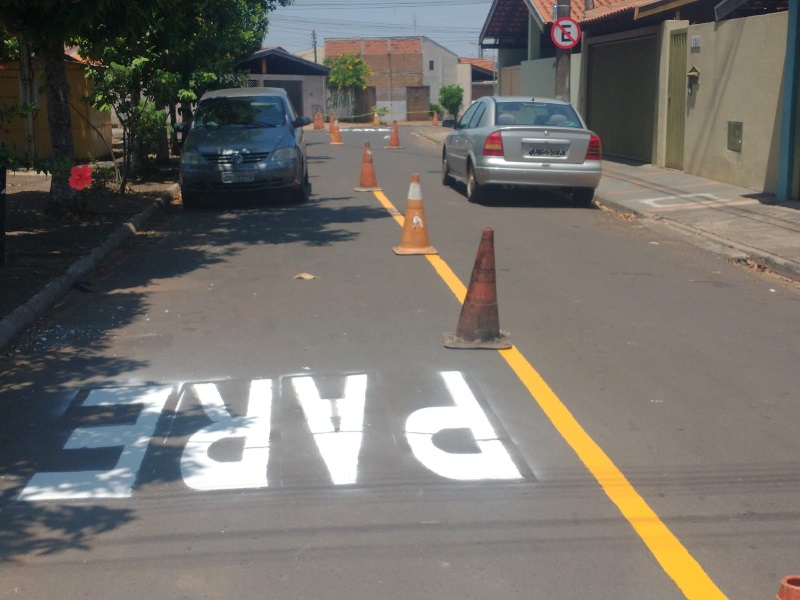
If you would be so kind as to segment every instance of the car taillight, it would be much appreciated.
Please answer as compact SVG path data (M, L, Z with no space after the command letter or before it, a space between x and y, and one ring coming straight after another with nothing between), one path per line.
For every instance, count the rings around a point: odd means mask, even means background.
M503 156L503 147L501 134L498 130L488 135L485 141L482 152L483 156Z
M586 155L585 160L602 160L602 147L600 137L593 135L590 140Z

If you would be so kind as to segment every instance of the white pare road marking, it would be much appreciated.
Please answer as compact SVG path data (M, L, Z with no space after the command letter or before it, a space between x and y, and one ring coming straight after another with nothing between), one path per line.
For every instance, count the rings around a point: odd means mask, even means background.
M208 417L213 423L193 434L186 443L181 460L181 471L185 484L193 489L206 491L232 489L262 488L268 486L267 474L272 403L272 380L253 380L250 385L247 412L246 416L234 416L228 411L216 385L212 383L196 384L193 388ZM211 458L209 451L214 443L228 438L243 439L243 448L240 461L221 462Z
M93 449L122 447L120 458L113 469L101 471L93 470L36 473L19 496L19 500L26 501L96 498L126 498L131 496L134 483L160 415L174 387L127 388L111 388L91 391L81 406L88 407L109 406L141 406L141 411L135 423L123 425L100 425L75 428L63 449Z
M335 485L354 484L357 480L360 449L362 445L364 413L366 400L367 378L366 374L348 376L345 383L344 398L321 399L317 386L311 377L292 378L292 384L319 452L329 471L332 481Z
M487 480L519 480L523 477L486 416L460 372L442 372L441 374L456 406L422 408L411 414L406 421L406 435L414 456L426 467L442 477L464 481ZM437 447L433 441L434 435L445 429L470 429L480 453L456 454L447 452Z

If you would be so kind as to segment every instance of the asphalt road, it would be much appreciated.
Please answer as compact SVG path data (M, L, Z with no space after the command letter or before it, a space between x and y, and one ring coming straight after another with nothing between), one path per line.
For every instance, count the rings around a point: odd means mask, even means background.
M0 598L337 598L752 599L774 597L781 577L798 571L800 444L797 434L798 288L742 269L666 233L624 221L595 209L576 208L555 195L504 195L491 205L469 205L462 190L441 187L438 146L402 129L402 149L386 149L389 131L343 131L343 146L331 146L326 132L309 132L313 197L307 205L239 206L167 215L94 279L95 292L75 292L3 362L0 401ZM514 345L509 351L444 349L443 334L454 331L482 232L493 227L500 323ZM437 256L397 256L402 230L392 210L404 211L413 172L420 173L426 225ZM370 141L380 192L356 192L365 141Z

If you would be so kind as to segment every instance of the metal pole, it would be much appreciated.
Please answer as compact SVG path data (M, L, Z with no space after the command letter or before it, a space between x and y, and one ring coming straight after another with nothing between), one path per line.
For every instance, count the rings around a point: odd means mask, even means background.
M791 199L794 174L793 170L797 168L795 157L798 107L798 87L800 87L800 76L797 71L800 67L800 10L799 4L800 0L789 0L786 56L784 70L784 83L782 103L781 132L776 199L779 203L787 202Z
M563 49L556 47L555 93L555 98L563 100L570 101L570 58L572 53L572 49ZM570 0L557 0L555 19L569 17L571 11Z

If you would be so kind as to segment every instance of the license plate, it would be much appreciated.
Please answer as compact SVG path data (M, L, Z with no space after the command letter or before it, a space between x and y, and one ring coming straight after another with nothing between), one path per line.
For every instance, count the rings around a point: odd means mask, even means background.
M250 173L242 173L242 174L227 172L223 172L221 178L222 176L222 183L248 183L254 181L254 174Z
M534 147L529 149L528 155L534 157L562 157L566 156L566 150L562 148L544 147Z

